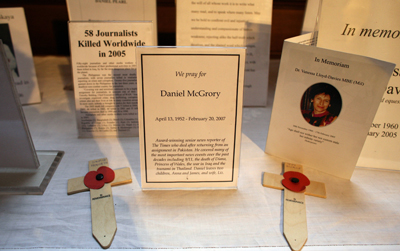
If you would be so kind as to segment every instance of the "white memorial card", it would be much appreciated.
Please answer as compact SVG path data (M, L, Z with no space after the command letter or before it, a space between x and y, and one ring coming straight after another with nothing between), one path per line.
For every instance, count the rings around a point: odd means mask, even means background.
M3 42L4 48L12 74L13 79L17 89L21 104L27 104L40 103L41 99L40 92L36 75L30 43L30 41L27 27L24 10L23 8L0 8L0 38Z
M367 138L357 165L359 166L400 170L400 156L399 152L400 138L400 67L400 52L398 48L400 37L400 2L396 0L374 1L376 0L323 0L321 8L321 14L319 27L318 46L331 49L362 55L396 63L397 67L393 71L391 79L383 96L378 110L373 122L371 123Z
M153 45L152 22L70 22L69 26L74 88L75 96L76 115L79 137L129 136L138 136L138 124L136 82L136 46Z
M0 41L0 140L0 167L18 168L37 169L39 166L39 162L33 144L25 118L11 74L8 64L7 52L5 51L2 43Z
M270 39L272 16L272 0L256 0L246 1L238 0L216 1L197 1L177 0L177 46L205 46L228 47L247 47L244 92L244 106L266 106L267 102L268 79L269 63Z
M157 9L156 0L100 0L102 1L94 0L66 0L70 22L71 21L153 21L153 44L157 45Z
M285 40L281 60L266 147L267 153L304 165L341 178L350 179L355 167L371 124L395 65L390 63L362 56L310 46L302 43L311 41L311 34L306 34L301 36Z
M176 47L172 48L141 47L137 49L138 59L138 81L141 164L142 189L177 188L236 188L237 184L240 153L243 85L245 52L245 48L216 48Z

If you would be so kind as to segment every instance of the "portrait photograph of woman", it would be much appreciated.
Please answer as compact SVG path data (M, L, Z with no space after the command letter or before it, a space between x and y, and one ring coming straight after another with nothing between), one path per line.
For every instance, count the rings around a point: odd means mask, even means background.
M301 111L304 118L308 123L312 125L317 127L321 127L329 125L335 121L338 117L340 113L342 106L342 101L341 96L337 89L333 86L327 83L316 83L309 87L305 92L302 97L301 102Z

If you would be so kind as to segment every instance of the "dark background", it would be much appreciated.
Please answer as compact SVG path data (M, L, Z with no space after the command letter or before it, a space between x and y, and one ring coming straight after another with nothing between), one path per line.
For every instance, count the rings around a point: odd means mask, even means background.
M23 7L25 11L33 55L69 55L69 49L68 28L67 24L68 18L68 14L65 0L0 0L0 8L7 7ZM301 31L305 8L307 0L274 0L273 5L271 48L271 58L276 59L280 57L284 39L299 35ZM175 0L157 0L158 45L175 45L176 9Z

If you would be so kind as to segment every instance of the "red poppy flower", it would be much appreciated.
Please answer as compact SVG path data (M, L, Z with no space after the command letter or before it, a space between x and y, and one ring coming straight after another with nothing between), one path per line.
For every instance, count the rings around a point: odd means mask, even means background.
M290 171L283 173L284 180L283 178L282 182L283 186L290 190L294 192L303 192L310 183L309 179L303 174L298 172Z
M84 178L84 183L88 188L93 189L99 189L103 187L105 183L109 183L113 181L115 177L115 175L114 171L110 168L105 166L102 166L97 169L97 171L91 171L86 174Z

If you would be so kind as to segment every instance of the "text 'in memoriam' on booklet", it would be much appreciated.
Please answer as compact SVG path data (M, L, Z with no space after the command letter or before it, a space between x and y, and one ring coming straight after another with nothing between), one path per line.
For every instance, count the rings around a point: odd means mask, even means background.
M311 33L285 40L283 49L266 147L266 152L279 157L287 159L341 178L350 179L355 167L377 109L394 68L394 64L362 56L307 45L302 42L312 41Z

